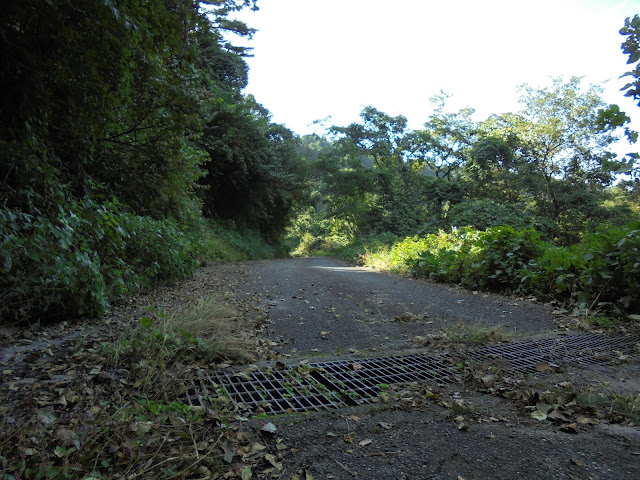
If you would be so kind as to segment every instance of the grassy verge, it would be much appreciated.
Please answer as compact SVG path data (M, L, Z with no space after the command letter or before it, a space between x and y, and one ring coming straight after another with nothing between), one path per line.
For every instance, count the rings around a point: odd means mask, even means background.
M228 325L236 323L236 330L244 327L235 312L215 298L200 299L169 315L152 310L126 329L115 341L68 344L66 353L52 352L47 364L51 373L31 381L3 384L0 392L3 402L0 430L0 480L42 479L78 479L89 480L119 478L213 478L231 468L222 458L250 452L250 434L240 434L234 418L236 414L225 395L211 386L203 404L191 405L186 394L201 377L200 372L215 362L242 363L253 357L249 348L240 342ZM258 455L241 455L237 467L250 472L252 465L263 460Z

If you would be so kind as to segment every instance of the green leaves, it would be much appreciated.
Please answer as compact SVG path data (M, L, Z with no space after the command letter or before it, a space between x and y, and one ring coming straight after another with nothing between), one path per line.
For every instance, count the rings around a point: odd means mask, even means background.
M633 312L640 307L640 225L636 223L621 227L602 229L585 236L580 244L567 247L559 247L543 241L534 230L517 230L510 226L491 228L483 232L467 229L416 238L408 238L392 247L392 257L397 259L396 266L406 264L412 273L473 288L511 291L564 301L583 310L596 308L621 312Z
M4 293L0 307L0 317L4 320L28 320L36 316L57 318L62 316L99 315L108 311L110 302L145 287L151 287L159 279L163 280L184 278L192 273L197 263L192 254L192 240L182 232L175 222L168 220L155 220L121 212L119 204L112 202L97 204L94 200L86 199L81 203L69 200L53 220L40 216L35 217L16 210L0 208L0 238L2 242L2 267L6 272L0 279L0 286Z
M633 64L640 60L640 16L635 14L633 18L626 18L624 27L620 30L620 34L627 37L621 46L623 53L629 56L626 64ZM629 76L635 80L627 84L621 90L625 92L625 96L631 97L635 100L639 101L640 106L640 70L637 65L634 70L629 71L622 75L622 77Z

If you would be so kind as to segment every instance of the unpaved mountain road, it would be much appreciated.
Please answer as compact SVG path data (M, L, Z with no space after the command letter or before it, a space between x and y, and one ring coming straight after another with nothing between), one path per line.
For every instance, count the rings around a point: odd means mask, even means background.
M423 337L449 329L464 326L498 328L510 337L530 336L550 332L556 328L549 307L523 300L478 292L470 292L460 288L373 271L365 268L349 266L333 259L323 258L302 258L245 264L249 270L247 292L257 292L263 306L269 310L271 325L268 331L269 337L280 344L277 349L283 353L301 356L314 353L339 354L355 350L366 352L401 351L420 347L416 337Z
M640 429L632 424L609 423L608 419L579 417L576 428L563 428L556 422L534 420L519 395L520 402L484 393L482 386L471 381L451 386L429 384L394 393L397 400L326 412L286 415L250 421L257 431L266 420L277 425L280 442L288 447L280 478L396 480L453 479L640 479ZM459 288L372 271L325 258L307 258L241 263L243 282L237 285L238 293L251 296L257 309L268 312L269 324L262 334L269 338L282 359L291 363L301 359L348 358L388 355L424 347L415 339L466 325L500 328L515 339L549 334L558 328L549 307L520 299L469 291ZM507 390L549 392L564 388L580 393L590 390L621 388L631 395L640 395L637 361L614 367L568 370L524 377L503 377ZM575 422L577 413L567 421ZM272 449L278 447L272 437Z
M488 365L472 365L466 377L453 384L426 383L394 387L374 403L313 413L298 413L260 418L246 413L229 417L230 424L212 421L213 439L223 434L268 447L252 460L236 454L232 465L220 458L228 452L216 451L219 473L197 479L239 478L242 467L251 463L253 479L312 480L541 479L615 479L636 480L640 478L640 429L636 420L608 414L608 403L596 411L568 399L575 393L608 399L613 391L625 395L630 409L640 410L640 367L636 356L615 365L583 369L563 365L558 371L524 375L513 375L488 358ZM114 380L124 375L119 368L106 369L104 343L116 342L148 314L148 305L169 312L187 307L202 297L215 297L234 305L239 315L228 321L236 338L258 354L260 369L277 368L276 360L295 365L302 360L357 359L391 355L409 351L430 351L439 345L419 339L468 325L500 328L514 339L547 335L567 328L567 319L553 318L550 308L541 304L355 268L331 259L310 258L216 264L200 268L193 278L129 299L108 317L26 329L0 328L0 427L7 427L5 413L35 424L33 413L44 407L33 401L42 397L45 407L59 412L61 420L74 412L90 411L97 398L85 385L99 385L104 397L119 408L133 392L134 377L126 385ZM64 389L78 393L77 404L60 405L56 399ZM543 409L556 416L554 420L532 418L533 409ZM192 365L197 370L251 368L219 365ZM277 426L276 434L261 431L267 421ZM178 399L173 391L165 393L167 403ZM495 381L484 382L488 373L495 374ZM100 380L90 371L103 369ZM6 436L0 431L0 448Z

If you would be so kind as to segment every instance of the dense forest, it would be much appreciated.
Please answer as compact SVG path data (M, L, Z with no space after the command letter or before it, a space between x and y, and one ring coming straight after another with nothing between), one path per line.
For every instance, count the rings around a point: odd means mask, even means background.
M151 0L146 2L78 0L45 1L30 0L8 4L0 14L2 44L0 138L0 269L0 316L8 321L65 318L106 313L111 304L138 290L190 275L200 261L275 254L299 189L295 135L290 130L270 122L270 113L253 98L241 93L247 82L246 49L233 46L225 36L251 37L253 30L230 17L242 8L258 8L251 0Z
M445 94L433 98L434 112L420 130L410 130L403 116L392 117L370 106L361 111L362 122L343 127L331 126L327 138L303 137L303 154L313 178L306 202L288 231L300 254L329 250L375 267L407 272L472 288L512 292L555 302L577 314L629 313L640 308L640 237L637 154L632 153L620 158L612 151L619 138L615 131L620 127L632 143L638 134L625 128L629 119L617 106L604 104L599 86L585 86L580 78L556 79L546 88L521 87L521 110L475 122L472 108L448 114Z
M27 0L6 6L0 14L2 45L0 135L0 317L9 323L105 314L110 306L137 291L191 275L199 264L209 261L293 254L331 253L476 289L502 290L558 302L577 311L633 316L640 309L640 171L635 152L619 157L613 150L621 136L634 143L638 134L629 129L630 118L615 105L604 104L600 87L586 84L579 78L555 79L546 87L521 86L521 110L475 121L472 108L449 112L446 93L435 97L422 129L411 130L404 116L391 116L371 106L363 109L360 123L329 128L324 136L299 136L285 127L271 122L269 111L244 91L248 80L247 49L233 45L228 38L249 37L255 32L233 15L244 8L257 9L256 0L149 0L143 3L114 0ZM632 65L640 59L640 17L625 21L622 48ZM640 101L640 68L636 65L624 90L626 95Z

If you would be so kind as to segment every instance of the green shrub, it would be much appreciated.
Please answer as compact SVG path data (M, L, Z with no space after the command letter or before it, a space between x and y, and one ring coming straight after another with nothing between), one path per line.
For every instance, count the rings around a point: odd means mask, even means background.
M85 229L87 225L83 218L60 209L59 214L53 219L0 208L1 242L0 246L3 274L0 281L1 296L0 313L3 319L18 320L32 318L47 312L51 315L66 315L72 312L79 314L92 314L107 310L108 298L99 256L83 241L78 242L76 231Z
M2 320L16 321L84 315L99 315L108 311L110 302L140 289L152 287L156 282L184 278L192 273L197 263L191 252L192 248L191 240L172 219L158 220L121 211L118 202L97 203L88 197L81 202L68 200L64 206L60 206L56 215L29 214L16 210L0 209L0 259L3 275L0 281L0 316Z
M538 295L552 297L572 303L579 310L584 310L598 308L615 309L621 312L637 312L640 307L640 223L636 222L625 226L603 229L585 236L580 244L564 247L549 246L535 263L523 272L522 284L524 289Z
M391 263L398 269L404 263L413 274L432 278L439 281L462 284L467 287L532 294L542 298L560 300L575 307L579 311L598 309L615 310L620 313L637 312L640 308L640 222L620 227L610 227L585 236L580 244L564 247L543 241L538 233L532 229L518 230L510 226L494 227L482 232L470 229L458 229L448 233L441 232L419 238L408 238L390 248Z
M228 226L209 220L203 220L193 232L196 253L199 259L203 262L234 261L271 258L286 255L286 248L279 244L269 244L257 231L247 230L241 233L236 230L232 225Z
M312 255L316 251L322 247L323 243L323 239L318 237L314 237L311 233L305 232L300 237L298 246L292 251L292 255L297 256L307 256Z
M413 242L413 251L406 261L410 272L418 276L427 276L435 280L456 283L461 282L464 278L464 271L465 263L472 262L473 248L480 232L469 228L453 229L451 233L441 231L437 234L426 235L423 239Z
M518 286L522 277L522 272L528 265L542 254L546 245L535 230L531 229L517 230L511 226L492 227L483 232L479 233L471 251L470 263L465 271L462 283L472 288L486 288L503 290L514 290L514 285Z

